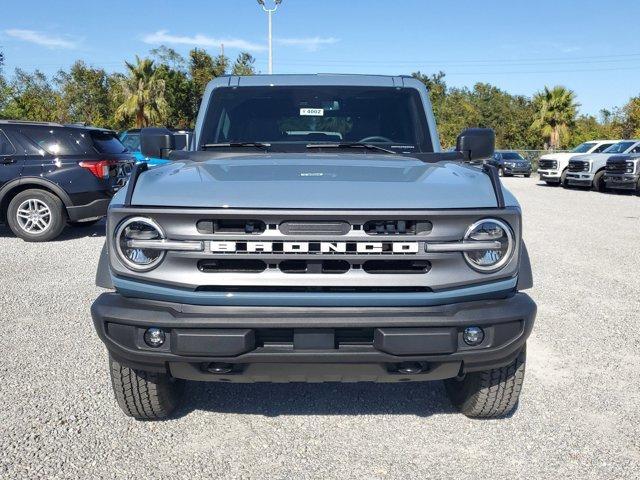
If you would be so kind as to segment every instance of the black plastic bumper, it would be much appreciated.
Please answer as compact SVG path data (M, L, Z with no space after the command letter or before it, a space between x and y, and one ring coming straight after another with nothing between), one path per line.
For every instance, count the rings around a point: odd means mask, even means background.
M606 186L611 189L632 190L632 191L638 189L640 175L628 174L605 174L604 178Z
M111 200L110 196L109 197L96 199L89 203L84 205L72 206L68 206L67 209L68 216L70 221L76 221L85 220L102 217L106 215L109 204Z
M195 380L230 381L387 381L432 380L453 377L462 372L483 370L508 364L519 354L533 327L537 306L526 294L518 293L507 299L472 302L433 307L386 308L310 307L208 307L129 299L114 293L104 293L94 302L91 311L98 334L113 357L134 368L153 371L170 372L177 377ZM144 333L148 327L160 327L167 335L162 347L152 348L144 343ZM464 342L462 332L467 326L480 326L486 336L480 345L471 347ZM403 367L409 364L420 366L420 373L402 374ZM211 373L212 366L223 366L224 373Z

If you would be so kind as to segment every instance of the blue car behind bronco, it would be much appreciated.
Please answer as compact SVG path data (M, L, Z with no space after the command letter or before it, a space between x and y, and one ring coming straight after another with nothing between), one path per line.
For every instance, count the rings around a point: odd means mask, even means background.
M524 291L532 286L531 267L522 235L522 214L517 200L502 185L495 167L469 165L494 155L494 133L488 129L467 129L458 137L456 151L442 153L426 87L413 78L357 75L260 75L248 77L228 76L214 79L205 91L190 151L175 151L172 137L157 131L143 136L143 155L171 158L172 163L148 170L145 163L137 165L127 186L115 196L109 208L106 243L97 272L97 284L110 290L98 296L91 309L95 328L108 350L113 390L123 412L138 419L167 418L180 403L185 380L224 382L314 382L339 381L406 382L444 380L451 401L469 417L500 417L515 410L524 380L527 340L533 327L537 306Z

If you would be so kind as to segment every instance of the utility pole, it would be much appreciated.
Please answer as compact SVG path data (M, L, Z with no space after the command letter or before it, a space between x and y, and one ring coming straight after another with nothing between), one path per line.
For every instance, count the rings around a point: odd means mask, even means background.
M273 73L273 65L272 42L272 16L275 12L280 4L281 4L282 0L275 0L273 8L270 9L266 7L264 0L257 0L260 5L261 5L263 10L268 14L268 73L271 74Z

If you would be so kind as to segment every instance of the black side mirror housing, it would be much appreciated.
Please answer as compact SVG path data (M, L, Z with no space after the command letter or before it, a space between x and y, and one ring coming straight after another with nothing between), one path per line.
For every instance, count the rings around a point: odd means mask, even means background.
M456 150L462 153L467 161L477 161L492 157L495 150L495 134L493 129L483 128L470 128L465 130L457 137L456 146Z
M175 140L171 131L165 128L149 127L141 129L140 138L140 146L141 152L145 157L158 158L162 159L167 157L169 152L175 149Z

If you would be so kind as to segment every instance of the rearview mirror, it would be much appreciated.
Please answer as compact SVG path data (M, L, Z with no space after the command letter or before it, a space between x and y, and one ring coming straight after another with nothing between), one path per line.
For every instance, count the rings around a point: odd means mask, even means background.
M145 157L158 158L162 159L166 157L170 151L175 149L175 140L171 131L165 128L149 127L141 129L140 138L140 146L141 152Z
M470 128L465 130L457 137L456 146L456 150L462 153L467 161L482 160L493 156L495 148L495 134L493 129L483 128Z

